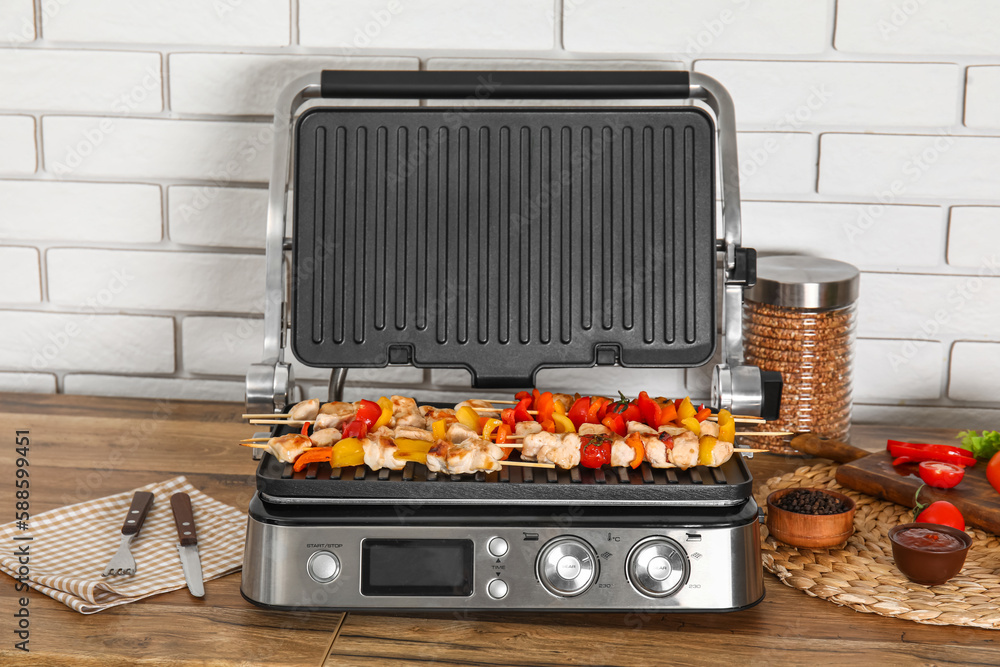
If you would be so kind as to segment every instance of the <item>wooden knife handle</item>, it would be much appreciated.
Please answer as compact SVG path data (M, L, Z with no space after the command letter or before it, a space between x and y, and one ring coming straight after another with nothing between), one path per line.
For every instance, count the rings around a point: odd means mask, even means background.
M154 498L154 494L148 492L138 491L134 494L120 534L127 535L138 534L153 503Z
M791 439L789 445L793 448L805 453L818 457L825 458L841 463L846 463L861 458L871 453L838 440L824 439L813 433L803 433Z
M178 533L180 546L189 546L197 544L197 539L192 507L189 495L185 493L181 492L172 495L170 500L174 518Z

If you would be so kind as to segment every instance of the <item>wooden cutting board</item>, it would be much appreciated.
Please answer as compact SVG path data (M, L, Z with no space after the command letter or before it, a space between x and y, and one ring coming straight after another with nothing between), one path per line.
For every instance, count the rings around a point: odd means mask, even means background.
M836 474L836 481L843 486L909 507L914 507L914 495L922 482L917 474L915 463L901 466L901 471L894 470L889 452L881 451L841 465ZM966 469L965 476L959 485L952 489L937 489L926 485L921 492L921 502L925 504L939 500L949 501L963 513L967 524L1000 535L1000 494L990 485L985 476L986 462L979 462L976 466Z

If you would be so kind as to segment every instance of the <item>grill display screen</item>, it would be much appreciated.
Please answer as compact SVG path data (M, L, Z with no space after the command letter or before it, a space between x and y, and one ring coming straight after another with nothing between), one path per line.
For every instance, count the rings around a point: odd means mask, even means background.
M367 539L362 542L361 593L367 596L471 596L473 588L473 544L471 540L413 540Z

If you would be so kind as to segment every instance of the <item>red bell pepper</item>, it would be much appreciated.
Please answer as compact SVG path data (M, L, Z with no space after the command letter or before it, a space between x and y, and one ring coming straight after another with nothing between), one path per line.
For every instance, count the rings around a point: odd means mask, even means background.
M711 414L711 410L702 404L699 408L695 416L697 421L702 422L706 420Z
M643 422L653 428L658 428L660 424L660 419L662 412L661 406L651 399L646 391L641 391L637 400L642 417Z
M297 457L293 465L293 469L297 472L302 470L311 463L316 462L330 462L332 455L333 447L315 447L305 451Z
M520 401L526 398L533 399L531 392L525 391L520 391L515 394L515 399Z
M518 404L514 409L514 416L515 422L530 421L534 421L533 417L527 412L528 408L531 405L532 399L530 396L519 400Z
M948 445L912 443L893 440L888 440L887 449L894 458L904 458L914 461L936 461L964 466L974 466L976 462L968 450Z
M660 406L661 412L657 427L672 423L677 417L677 412L673 403L667 403Z
M543 431L550 433L555 433L555 422L551 419L545 419L540 422L540 425Z
M344 439L353 438L361 439L365 438L368 432L368 424L359 419L354 419L343 428L342 434Z
M616 413L608 413L602 421L601 423L623 438L627 432L627 424L622 414Z
M364 422L369 429L375 424L382 415L382 407L375 402L362 399L358 407L355 419Z
M574 402L569 411L567 416L573 423L577 431L583 423L587 423L587 412L590 407L591 403L590 397L581 397Z
M599 397L594 397L591 400L587 413L585 423L597 424L601 423L603 416L601 413L602 407L606 406L606 399Z
M307 421L303 424L301 431L300 430L301 435L306 436L308 437L309 433L309 427L310 429L311 422Z
M515 408L508 408L501 410L501 421L508 426L511 432L512 432L516 429Z

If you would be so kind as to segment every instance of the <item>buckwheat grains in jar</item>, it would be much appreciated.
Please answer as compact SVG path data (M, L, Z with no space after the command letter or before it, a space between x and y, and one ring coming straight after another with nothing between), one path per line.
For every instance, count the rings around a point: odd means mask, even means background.
M813 432L823 437L848 440L851 420L856 309L860 274L856 267L840 261L802 256L776 256L759 259L757 263L757 283L745 294L743 320L746 362L764 370L781 372L784 384L779 419L755 429L772 431ZM755 445L783 453L799 453L786 445L784 437L750 437Z

